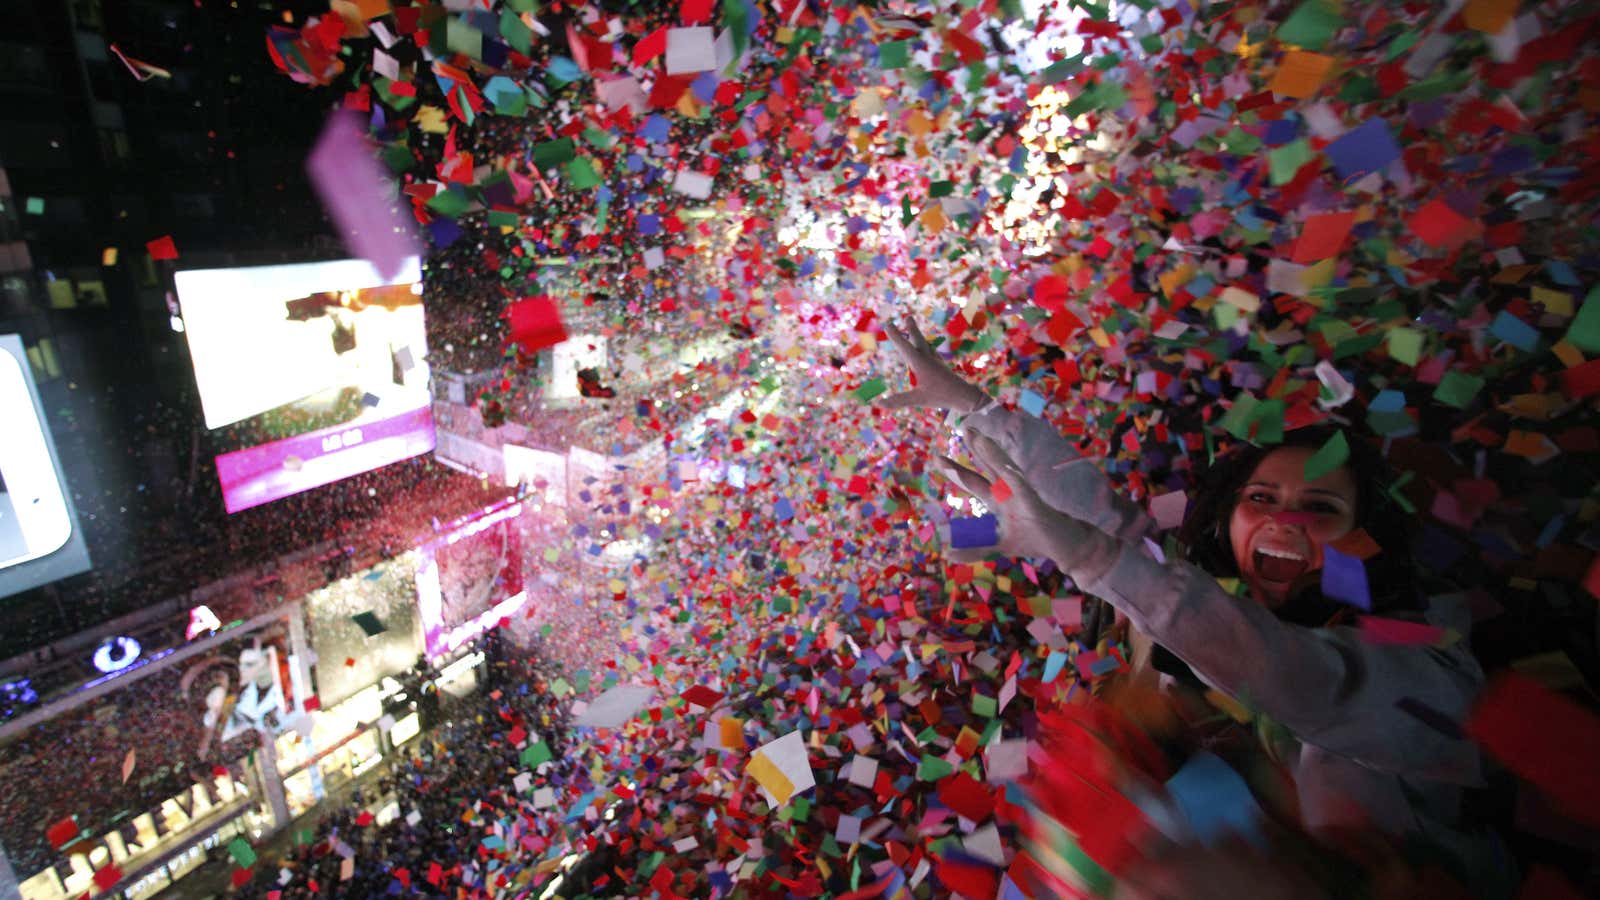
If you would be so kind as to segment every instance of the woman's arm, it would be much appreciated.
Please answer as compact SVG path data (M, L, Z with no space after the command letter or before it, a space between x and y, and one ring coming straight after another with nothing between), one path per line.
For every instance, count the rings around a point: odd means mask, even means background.
M1157 562L1142 546L1126 543L1111 551L1107 538L1066 529L1050 542L1057 560L1085 559L1090 565L1072 574L1079 587L1106 600L1129 617L1135 626L1185 661L1205 682L1287 727L1299 740L1383 771L1475 784L1481 778L1478 750L1467 740L1445 734L1406 708L1453 723L1463 722L1484 678L1481 669L1461 642L1448 649L1411 645L1378 645L1367 641L1353 628L1307 628L1283 622L1259 604L1227 594L1210 574L1185 561Z
M1204 681L1284 725L1303 742L1395 774L1477 783L1481 775L1476 747L1462 737L1445 734L1405 707L1446 723L1462 723L1482 681L1482 672L1466 649L1371 644L1349 628L1310 629L1283 622L1260 604L1231 597L1210 574L1185 561L1157 562L1140 542L1123 541L1047 505L1018 465L991 439L975 434L969 446L990 477L971 471L957 472L960 483L998 516L998 543L990 550L1014 556L1050 557L1083 590L1100 597L1128 616L1135 626L1185 661ZM951 559L966 559L983 551L946 551Z

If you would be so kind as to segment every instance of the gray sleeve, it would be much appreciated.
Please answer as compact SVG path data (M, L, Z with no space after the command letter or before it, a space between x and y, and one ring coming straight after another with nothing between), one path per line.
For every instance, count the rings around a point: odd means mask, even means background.
M1402 775L1473 784L1481 779L1479 754L1471 742L1451 732L1465 720L1484 675L1462 639L1449 648L1371 643L1352 627L1308 628L1286 623L1255 602L1231 596L1206 572L1184 561L1157 562L1140 545L1124 544L1109 567L1079 585L1125 613L1135 626L1185 661L1203 681L1285 726L1303 742L1378 769Z
M1036 417L992 403L963 420L962 431L981 434L995 441L1021 469L1029 484L1047 504L1066 515L1088 523L1118 539L1135 542L1154 531L1154 523L1139 504L1117 492L1093 460L1083 456L1049 423Z

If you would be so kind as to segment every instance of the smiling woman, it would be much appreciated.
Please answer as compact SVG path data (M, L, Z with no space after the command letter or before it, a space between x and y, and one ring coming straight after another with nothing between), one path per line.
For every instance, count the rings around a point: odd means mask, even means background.
M975 562L995 554L1050 559L1084 592L1112 606L1129 646L1124 684L1156 694L1193 727L1187 747L1238 750L1237 771L1272 774L1254 796L1273 819L1325 840L1367 831L1441 852L1463 883L1487 884L1490 837L1459 826L1460 789L1481 784L1481 760L1460 726L1483 681L1481 669L1463 639L1406 644L1368 640L1355 617L1359 612L1417 620L1464 635L1471 627L1455 597L1422 598L1412 568L1408 517L1388 499L1389 471L1374 446L1359 436L1326 426L1292 429L1274 446L1237 445L1194 479L1195 491L1179 534L1183 558L1159 549L1160 525L1045 420L995 403L956 375L914 327L888 327L888 337L913 370L914 388L878 401L888 408L931 406L948 409L978 470L941 457L934 466L996 515L992 546L945 548L951 561ZM1281 773L1293 790L1271 787ZM1100 629L1093 626L1085 641L1096 646ZM1248 724L1246 733L1230 734L1234 721Z
M1412 518L1401 514L1384 490L1394 480L1386 462L1367 442L1347 438L1348 460L1313 479L1306 479L1307 462L1339 432L1330 426L1291 430L1277 447L1244 445L1222 455L1196 480L1199 485L1178 536L1189 561L1217 577L1241 579L1250 589L1252 597L1286 620L1305 625L1319 626L1355 612L1354 607L1326 598L1321 590L1326 546L1362 557L1370 586L1370 611L1379 614L1411 614L1422 609L1411 559Z

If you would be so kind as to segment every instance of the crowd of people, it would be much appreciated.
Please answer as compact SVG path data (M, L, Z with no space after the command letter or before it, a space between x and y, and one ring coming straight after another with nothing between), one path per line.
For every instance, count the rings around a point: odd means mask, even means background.
M540 782L561 786L577 767L570 753L570 718L565 707L548 690L554 675L532 647L516 653L492 652L482 669L477 690L458 698L442 698L437 716L415 743L403 749L380 778L358 786L346 803L321 812L313 830L299 825L299 843L283 860L274 860L241 895L284 898L384 896L398 883L412 896L454 896L457 886L485 896L509 885L527 886L533 873L531 860L515 860L504 866L492 864L482 851L488 825L514 819L520 811L513 785L518 770L538 769ZM551 761L531 767L521 760L523 741L543 742L551 753ZM393 804L399 809L395 819L378 825L372 811ZM419 704L434 704L439 689L425 684L419 689Z

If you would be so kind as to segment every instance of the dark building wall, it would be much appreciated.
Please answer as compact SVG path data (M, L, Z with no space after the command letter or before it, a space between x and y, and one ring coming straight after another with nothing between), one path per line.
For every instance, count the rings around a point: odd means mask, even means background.
M306 11L325 4L166 0L20 0L7 7L9 26L0 38L0 160L11 195L0 189L0 333L19 333L40 360L35 372L97 571L0 601L11 626L0 657L68 633L221 573L182 570L182 560L216 544L249 545L252 536L222 513L183 336L172 330L167 270L147 257L145 242L169 234L182 254L178 265L227 265L299 260L338 254L301 168L331 96L309 92L276 72L265 50L265 31L288 7L301 22ZM109 48L113 43L130 57L167 69L173 77L139 81Z

